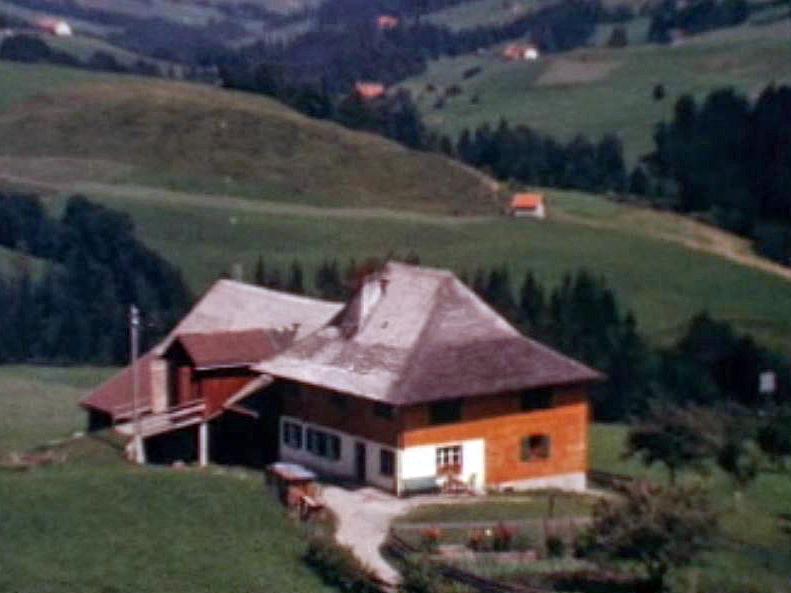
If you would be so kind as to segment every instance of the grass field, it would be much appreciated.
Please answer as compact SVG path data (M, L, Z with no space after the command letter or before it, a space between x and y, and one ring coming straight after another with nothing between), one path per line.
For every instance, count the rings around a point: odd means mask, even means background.
M12 451L23 451L44 443L51 439L61 439L71 436L74 432L83 430L85 426L85 414L77 405L77 401L90 389L113 373L114 369L82 367L72 368L32 367L28 366L10 367L0 367L0 458Z
M212 196L201 199L191 196L162 194L154 190L131 194L96 191L88 194L113 207L130 212L145 240L181 268L197 292L238 261L251 273L258 256L284 267L297 257L310 270L326 257L338 257L343 263L350 258L382 257L390 253L418 252L424 263L472 272L478 266L509 265L515 280L529 268L547 283L556 284L564 273L584 266L606 277L624 303L635 310L642 328L658 341L672 336L692 314L705 308L791 353L791 330L788 313L791 309L791 285L788 280L678 244L670 235L653 237L645 233L646 224L660 230L662 221L677 234L677 239L694 238L704 247L708 240L701 227L688 227L638 210L636 217L629 208L577 193L549 192L553 212L549 220L539 224L496 217L473 220L402 213L309 209L286 209L276 204L218 201ZM596 227L596 214L604 220Z
M162 593L218 593L246 591L298 591L308 593L328 591L300 560L305 545L302 533L283 514L277 501L268 497L257 474L216 469L204 471L137 468L122 462L118 452L100 441L82 437L63 447L66 463L19 473L0 472L0 593ZM0 457L11 449L26 449L65 436L84 425L84 416L75 405L80 394L111 373L113 369L24 367L0 367Z
M743 240L680 217L632 207L574 192L548 191L550 219L540 224L509 219L498 214L489 179L445 160L411 152L375 137L308 120L263 98L155 81L82 86L22 104L21 97L35 95L47 70L3 65L27 94L14 87L17 100L0 99L7 108L0 112L0 130L7 140L0 148L0 181L45 192L54 211L68 194L81 193L132 215L143 240L180 267L197 294L238 262L250 273L258 257L284 267L299 258L310 272L325 258L358 259L416 252L426 264L471 272L478 266L508 265L516 282L530 268L546 283L556 284L565 273L585 267L605 276L625 305L635 310L643 330L659 343L675 336L690 316L704 309L791 353L791 274L754 256ZM169 164L157 171L153 161Z
M264 97L218 90L205 86L116 78L112 84L82 85L19 105L19 99L32 94L38 83L42 92L50 88L38 77L27 82L25 93L15 88L16 101L5 99L6 111L0 114L0 132L5 138L0 154L11 156L53 156L113 161L137 166L134 176L124 181L193 190L196 185L246 196L325 206L365 206L445 212L476 213L496 211L496 188L491 179L441 156L415 152L375 135L354 133L334 124L308 119ZM24 78L31 71L6 65L13 77Z
M567 139L579 132L595 138L609 132L616 132L623 138L626 154L631 161L651 148L653 126L670 115L677 97L688 92L700 98L715 88L731 86L753 97L771 81L791 82L791 21L787 19L765 26L746 26L700 36L678 47L640 46L616 50L601 48L583 49L564 54L543 56L537 63L503 62L495 50L485 54L442 59L432 63L426 73L405 82L403 86L411 90L428 124L439 132L455 135L465 128L474 128L486 121L495 125L502 117L513 123L523 123L542 131ZM464 92L446 100L442 110L435 107L439 95L450 85L459 85ZM663 101L654 101L652 94L655 84L663 84L667 93ZM475 66L482 67L482 73L464 80L464 71ZM429 84L438 90L426 91Z

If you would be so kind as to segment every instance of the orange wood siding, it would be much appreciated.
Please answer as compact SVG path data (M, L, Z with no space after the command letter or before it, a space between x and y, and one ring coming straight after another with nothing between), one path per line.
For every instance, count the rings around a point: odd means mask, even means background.
M283 398L283 414L350 434L386 445L398 446L399 415L396 409L393 419L386 419L375 415L373 401L346 395L337 395L332 392L309 386L291 386ZM339 406L333 396L339 397L346 402L344 406Z
M204 400L206 405L206 414L210 415L221 408L224 403L257 375L245 368L224 369L201 371L195 372L196 391L197 397Z
M413 406L402 410L403 435L402 447L447 443L471 439L484 438L486 442L486 469L487 483L491 484L587 471L589 406L586 390L582 388L555 391L553 408L529 412L521 411L519 393L466 399L462 405L462 418L460 422L443 425L430 425L428 405ZM551 440L551 450L548 460L521 461L522 439L531 435L548 435Z

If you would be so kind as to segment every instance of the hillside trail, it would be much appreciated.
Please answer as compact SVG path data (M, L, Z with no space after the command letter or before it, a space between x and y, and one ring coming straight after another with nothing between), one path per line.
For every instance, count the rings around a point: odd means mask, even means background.
M5 172L0 169L0 181L37 191L52 193L78 193L139 202L188 206L255 214L291 215L323 219L331 218L354 220L388 220L429 224L459 226L496 221L500 216L457 216L375 208L339 207L338 208L249 199L220 194L191 193L130 184L47 180ZM752 252L747 240L734 236L714 227L671 213L650 212L655 216L661 216L680 232L667 232L647 224L639 224L640 207L626 207L634 210L613 220L592 219L569 213L557 208L550 211L549 219L590 228L644 236L720 257L737 264L764 272L791 281L791 269L763 258ZM636 220L629 223L629 217L637 212Z

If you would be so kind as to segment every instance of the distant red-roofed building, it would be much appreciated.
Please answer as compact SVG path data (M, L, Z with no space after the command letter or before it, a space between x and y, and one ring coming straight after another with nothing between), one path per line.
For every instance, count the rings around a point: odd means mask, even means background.
M65 37L73 35L73 31L69 23L64 20L52 18L42 18L35 21L34 25L40 30L55 36L60 36Z
M511 43L504 48L502 55L507 61L536 61L540 56L539 49L534 44L526 43Z
M540 219L546 218L546 207L544 195L540 193L517 193L512 198L509 207L509 213L515 217L530 217Z
M400 19L398 17L391 15L379 15L377 18L377 26L379 30L390 30L394 29L398 27L400 23Z
M384 96L386 92L386 88L384 84L373 82L356 82L354 88L354 92L357 97L365 101L373 100Z

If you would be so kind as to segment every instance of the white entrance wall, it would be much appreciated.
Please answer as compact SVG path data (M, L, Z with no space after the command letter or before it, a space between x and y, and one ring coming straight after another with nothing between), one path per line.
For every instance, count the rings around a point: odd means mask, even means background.
M476 490L483 490L486 482L485 469L485 443L484 439L469 440L412 447L408 447L400 452L400 492L427 490L437 486L437 469L436 452L438 448L462 445L462 469L460 478Z

